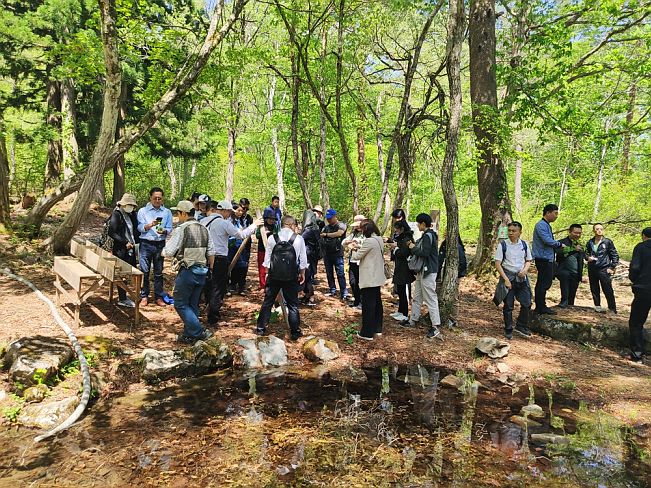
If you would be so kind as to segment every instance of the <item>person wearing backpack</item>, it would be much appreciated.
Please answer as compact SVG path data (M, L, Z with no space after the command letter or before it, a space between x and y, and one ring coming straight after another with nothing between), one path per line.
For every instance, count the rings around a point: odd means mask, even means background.
M295 233L296 221L293 217L286 215L281 219L281 230L269 237L267 250L263 264L268 271L265 291L265 295L257 321L256 334L261 336L266 334L267 328L271 315L272 308L279 293L282 292L287 308L291 340L295 341L302 336L300 325L299 304L298 293L304 283L308 266L305 244L302 237Z
M137 220L137 214L135 210L137 203L135 197L129 193L125 193L117 204L108 222L108 235L113 241L112 251L113 255L135 267L137 266L135 245L140 242ZM127 297L126 291L122 288L118 286L118 306L133 308L135 307L135 303Z
M304 294L301 301L305 305L314 305L312 298L314 294L314 285L313 280L320 257L320 247L319 243L320 235L320 230L317 219L316 213L311 210L306 210L303 215L303 225L302 236L305 243L308 265L306 272L306 277L303 290Z
M171 209L178 213L179 225L162 251L163 256L173 257L179 266L174 288L174 307L184 324L183 333L178 336L177 341L188 344L193 344L198 340L206 340L213 335L212 331L203 328L199 320L199 300L209 269L213 264L216 251L213 241L208 230L194 218L195 209L191 201L183 200Z
M342 299L348 299L348 294L344 269L344 254L342 241L345 237L347 228L346 224L338 220L338 215L335 209L329 208L325 216L328 223L322 230L321 235L321 246L323 253L323 259L326 272L329 290L328 296L336 297L337 291L334 275L336 273Z
M506 338L511 340L513 331L513 311L516 298L520 305L520 311L516 323L515 331L525 337L530 337L531 333L528 326L532 297L528 274L532 259L532 255L529 247L525 241L520 239L522 226L517 220L508 224L508 241L501 241L497 246L494 258L496 268L501 278L496 289L494 301L497 305L503 301L504 333Z
M421 212L416 218L419 230L423 233L416 243L411 242L408 246L411 253L409 267L416 275L412 305L411 318L400 323L404 327L415 327L421 315L421 308L423 303L428 307L431 324L427 334L427 338L435 338L441 335L439 328L440 317L436 287L436 277L438 269L438 247L437 236L432 228L432 219L430 215Z

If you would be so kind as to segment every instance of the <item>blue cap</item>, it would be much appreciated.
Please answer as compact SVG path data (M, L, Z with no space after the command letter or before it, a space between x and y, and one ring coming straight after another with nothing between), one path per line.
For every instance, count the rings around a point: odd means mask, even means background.
M263 218L266 219L272 219L270 218L276 219L276 216L272 208L265 208L263 214Z
M325 216L326 219L329 219L337 215L337 211L334 209L331 208L327 210Z

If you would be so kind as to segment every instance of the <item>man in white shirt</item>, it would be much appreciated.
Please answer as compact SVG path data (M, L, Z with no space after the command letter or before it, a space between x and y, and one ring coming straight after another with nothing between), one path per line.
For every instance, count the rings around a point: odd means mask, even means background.
M528 324L532 300L531 290L527 274L529 270L532 259L531 251L526 242L520 239L522 225L515 221L508 224L508 240L498 243L494 258L496 268L501 278L497 288L505 287L507 291L504 300L503 312L506 339L511 339L513 330L513 314L515 299L520 303L520 312L516 322L515 331L526 338L531 336Z
M212 327L216 326L220 317L220 312L227 289L228 279L228 237L233 236L243 240L250 236L263 221L260 218L244 229L238 229L231 220L233 209L231 202L227 200L216 202L211 202L209 213L201 222L208 230L215 247L215 258L211 273L210 301L208 315L208 325Z
M271 314L272 308L278 294L282 291L287 307L291 338L294 342L303 335L300 329L299 301L298 296L301 286L305 280L305 271L308 267L307 255L304 241L302 237L296 233L296 220L287 214L281 221L281 231L269 237L267 250L263 266L269 270L266 283L265 296L257 321L256 334L264 336Z

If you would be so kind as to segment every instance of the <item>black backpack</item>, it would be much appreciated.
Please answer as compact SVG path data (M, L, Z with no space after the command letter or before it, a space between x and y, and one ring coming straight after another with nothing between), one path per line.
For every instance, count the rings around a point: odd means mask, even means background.
M281 241L277 233L275 233L274 238L276 242L273 248L270 260L270 264L269 277L274 280L283 281L291 281L298 279L298 268L296 251L293 246L296 236L294 233L288 241Z
M104 223L102 228L102 232L96 243L101 248L111 253L113 249L114 240L109 236L109 231L111 216L109 216Z

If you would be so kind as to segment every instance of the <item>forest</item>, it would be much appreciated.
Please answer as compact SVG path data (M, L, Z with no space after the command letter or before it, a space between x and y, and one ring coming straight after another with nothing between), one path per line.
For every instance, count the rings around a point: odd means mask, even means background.
M254 208L267 206L272 193L280 196L281 208L298 216L314 204L337 208L346 218L360 212L386 225L391 209L403 206L409 214L446 208L445 191L458 205L460 235L465 241L478 243L477 266L484 267L493 248L498 227L513 219L523 221L527 237L546 202L560 205L559 229L572 223L604 222L627 256L649 212L649 65L651 4L644 1L473 1L454 12L447 2L388 0L380 2L339 1L175 1L5 0L0 19L0 215L6 225L37 237L43 220L58 202L74 193L74 209L51 239L55 249L64 250L92 201L110 206L127 190L144 202L153 183L164 188L171 203L198 189L216 198L249 197ZM28 194L37 203L17 221L10 222L10 204Z

